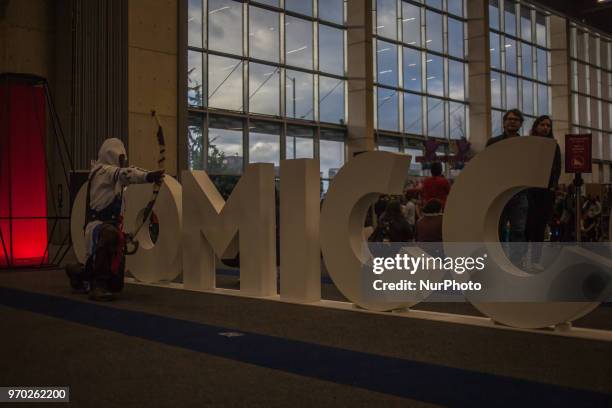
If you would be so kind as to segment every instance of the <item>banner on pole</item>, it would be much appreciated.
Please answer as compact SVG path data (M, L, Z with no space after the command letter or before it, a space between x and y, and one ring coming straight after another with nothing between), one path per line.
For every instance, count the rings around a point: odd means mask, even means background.
M592 173L592 134L566 134L565 139L565 173Z

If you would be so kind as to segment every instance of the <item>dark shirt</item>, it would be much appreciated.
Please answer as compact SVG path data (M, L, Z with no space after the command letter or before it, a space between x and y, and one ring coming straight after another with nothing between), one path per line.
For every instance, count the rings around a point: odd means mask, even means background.
M487 141L486 146L487 147L501 141L514 137L521 137L519 136L509 136L505 133L501 133L503 134L491 138Z
M389 218L387 219L389 223L388 238L390 242L408 242L413 240L414 236L410 224L402 217L397 218Z
M417 222L416 231L416 242L442 242L442 233L443 217L441 214L435 215L425 215Z

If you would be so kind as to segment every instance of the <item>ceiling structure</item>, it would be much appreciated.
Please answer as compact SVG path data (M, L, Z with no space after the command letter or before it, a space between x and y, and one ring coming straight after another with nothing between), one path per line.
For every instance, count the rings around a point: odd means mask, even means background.
M612 36L612 0L606 0L602 1L594 0L574 0L570 1L548 0L538 0L537 3L567 15L581 22L593 27Z

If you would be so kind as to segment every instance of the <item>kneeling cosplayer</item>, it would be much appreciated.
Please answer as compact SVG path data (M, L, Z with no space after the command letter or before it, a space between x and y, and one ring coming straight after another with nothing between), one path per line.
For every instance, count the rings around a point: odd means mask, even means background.
M114 138L106 140L100 148L98 158L89 173L86 203L86 217L84 227L86 250L86 266L70 266L66 268L72 288L76 291L88 293L91 300L112 300L115 294L123 289L126 239L123 229L124 198L123 193L128 184L161 183L165 170L149 171L128 165L125 148L121 140Z

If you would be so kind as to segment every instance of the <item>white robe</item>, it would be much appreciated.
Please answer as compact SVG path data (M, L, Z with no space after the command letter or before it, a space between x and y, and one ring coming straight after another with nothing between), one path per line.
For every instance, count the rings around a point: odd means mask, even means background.
M127 156L124 145L121 140L115 138L111 138L104 141L99 151L98 159L94 164L90 172L90 178L94 171L98 170L91 181L90 194L90 206L93 210L100 211L112 203L116 196L120 196L127 185L131 184L146 183L146 179L147 171L134 167L120 168L119 156L124 155L127 162ZM87 253L88 258L93 252L93 232L95 228L103 222L96 220L88 223L85 230L85 237ZM122 216L125 206L122 201L121 212Z

